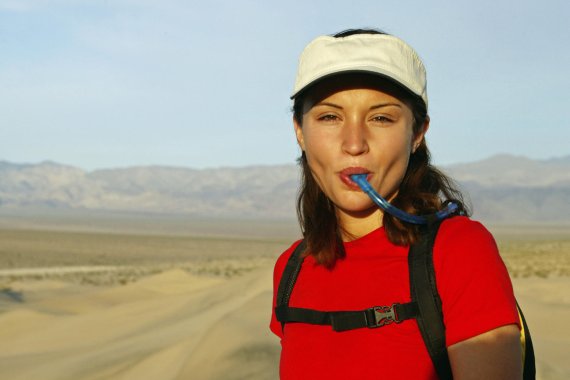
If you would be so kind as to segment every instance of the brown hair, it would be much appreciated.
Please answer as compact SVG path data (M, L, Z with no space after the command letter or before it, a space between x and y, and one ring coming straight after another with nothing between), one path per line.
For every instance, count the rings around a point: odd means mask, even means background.
M301 185L297 201L297 213L302 232L307 245L306 254L313 255L318 263L332 269L337 259L346 256L342 242L342 228L339 224L334 205L320 188L313 176L304 151L298 161L302 170ZM391 203L395 206L411 214L431 214L441 209L446 201L452 200L459 205L459 211L466 215L468 211L464 205L462 195L451 179L430 164L430 154L424 138L420 145L410 157L408 167L401 183L396 197ZM389 240L396 245L409 245L417 240L419 233L418 227L401 221L388 213L383 213L383 224ZM427 107L421 98L407 90L396 85L396 91L399 98L411 106L414 119L413 132L419 134L427 118ZM306 94L295 98L293 108L293 117L302 128L303 106ZM350 30L339 33L334 37L342 37L353 34L377 34L382 32L367 30Z

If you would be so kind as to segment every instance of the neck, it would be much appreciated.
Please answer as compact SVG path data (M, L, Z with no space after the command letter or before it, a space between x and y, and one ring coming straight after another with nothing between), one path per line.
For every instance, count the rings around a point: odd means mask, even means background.
M366 235L382 226L382 221L383 213L378 207L373 207L372 209L356 213L349 213L339 209L337 209L337 217L341 228L343 241L352 241Z

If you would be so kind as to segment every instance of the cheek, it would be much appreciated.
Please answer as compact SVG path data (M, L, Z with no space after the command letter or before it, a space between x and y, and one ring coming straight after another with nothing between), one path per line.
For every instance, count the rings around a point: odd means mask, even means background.
M310 128L307 128L303 131L305 151L310 164L312 162L316 164L325 165L329 161L330 161L334 151L334 144L329 137Z
M395 129L387 133L386 133L377 140L377 152L389 161L394 161L407 160L411 153L413 141L411 131L405 133L401 130L399 131Z
M305 147L305 153L307 160L309 166L313 175L317 181L322 185L322 181L326 172L326 168L328 167L329 160L327 156L328 154L328 149L323 145L318 143L314 144L306 142Z
M333 146L314 134L305 134L305 153L308 165L315 180L323 192L327 193L328 186L326 184L330 182L329 176L331 173L330 169L334 161Z

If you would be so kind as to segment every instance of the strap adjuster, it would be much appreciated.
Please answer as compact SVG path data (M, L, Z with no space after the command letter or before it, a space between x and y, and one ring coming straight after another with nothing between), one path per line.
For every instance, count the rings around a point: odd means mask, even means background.
M368 328L375 328L390 324L393 322L399 323L403 321L398 319L398 315L395 309L399 304L395 303L390 306L378 306L367 309L365 315Z

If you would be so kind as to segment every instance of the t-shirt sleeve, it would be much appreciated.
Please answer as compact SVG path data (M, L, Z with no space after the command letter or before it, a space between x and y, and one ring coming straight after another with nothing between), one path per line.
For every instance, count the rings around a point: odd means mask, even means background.
M273 298L271 318L270 325L270 330L280 338L283 338L283 334L282 327L281 323L276 319L275 311L277 295L277 292L282 275L286 265L290 257L294 250L300 242L300 240L296 242L284 252L280 256L277 260L274 267L273 280Z
M451 345L505 325L514 324L520 325L513 289L507 270L499 254L497 246L490 232L481 224L464 217L456 217L445 221L441 226L434 245L434 263L437 287L441 298L446 330L446 346Z

